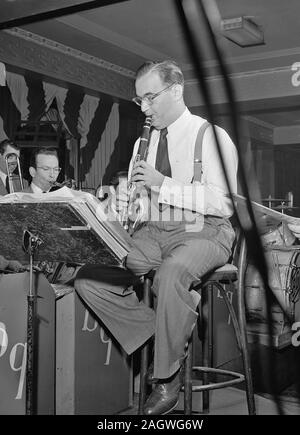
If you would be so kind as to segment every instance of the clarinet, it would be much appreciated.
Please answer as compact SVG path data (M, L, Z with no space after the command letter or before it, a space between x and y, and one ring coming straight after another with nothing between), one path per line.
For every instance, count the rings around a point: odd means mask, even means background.
M145 120L140 138L139 147L133 163L133 168L138 161L142 160L146 160L148 155L148 148L149 144L150 130L152 122L152 118L148 116ZM138 187L136 183L131 181L131 178L128 184L129 199L126 212L122 219L122 224L125 229L128 230L130 221L129 218L129 211L131 206L134 202L137 196Z

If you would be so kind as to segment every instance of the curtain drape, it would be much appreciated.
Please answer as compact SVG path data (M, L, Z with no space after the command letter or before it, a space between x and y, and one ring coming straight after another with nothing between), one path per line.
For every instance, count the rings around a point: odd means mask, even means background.
M7 123L9 103L16 108L15 125L22 120L39 121L49 109L55 100L61 121L73 139L67 141L67 148L69 152L69 161L77 164L78 146L80 144L80 167L82 187L96 187L105 174L107 166L111 164L110 159L116 144L116 140L119 134L119 103L113 102L112 98L102 94L97 97L88 94L78 87L64 87L51 83L36 75L21 75L7 71L6 78L6 90L4 94L9 101L0 100L0 138L10 137L12 133L11 122ZM78 174L74 167L74 175Z

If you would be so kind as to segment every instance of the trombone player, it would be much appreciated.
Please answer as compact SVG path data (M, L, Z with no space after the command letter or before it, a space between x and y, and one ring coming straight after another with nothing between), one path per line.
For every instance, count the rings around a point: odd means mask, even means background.
M14 172L18 168L20 169L19 161L20 151L18 146L12 141L8 139L6 139L0 142L0 196L10 193L10 186L14 182L11 176L11 183L9 182L9 178ZM3 270L8 270L12 272L20 272L25 270L25 266L22 265L19 261L13 260L8 260L0 254L0 277ZM13 185L14 191L20 190L21 184L18 187L15 182ZM22 175L18 176L21 180ZM26 182L22 178L23 183Z
M16 143L9 139L4 139L0 144L0 195L4 195L18 191L20 191L29 184L23 179L20 166L20 149Z
M32 178L31 184L25 189L22 191L29 193L34 193L38 194L45 193L49 192L50 190L55 184L61 170L59 164L58 155L56 149L50 148L45 148L41 147L35 149L31 156L30 163L29 172Z

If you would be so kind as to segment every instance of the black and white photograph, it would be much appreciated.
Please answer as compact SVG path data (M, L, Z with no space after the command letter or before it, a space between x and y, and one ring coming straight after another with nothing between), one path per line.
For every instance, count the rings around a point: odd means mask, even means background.
M0 0L0 416L90 416L88 420L64 419L67 431L81 428L89 432L140 432L144 430L216 432L215 424L227 426L222 416L300 415L300 0L32 0ZM14 428L34 431L37 421L25 417ZM56 431L56 420L38 422ZM256 430L257 420L251 418L249 429Z

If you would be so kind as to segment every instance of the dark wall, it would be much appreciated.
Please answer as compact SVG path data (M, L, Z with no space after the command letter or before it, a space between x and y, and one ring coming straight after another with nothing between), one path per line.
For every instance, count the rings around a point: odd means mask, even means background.
M109 184L110 181L115 173L120 170L127 170L128 168L132 153L134 144L136 140L140 135L142 127L144 121L144 117L139 108L131 102L125 101L119 101L119 114L120 120L119 135L116 141L114 151L111 156L110 161L107 167L103 179L103 184Z
M287 214L300 217L300 177L299 173L300 163L300 155L299 144L295 145L284 145L276 146L274 151L275 163L275 196L278 198L285 198L288 191L293 192L294 199L293 203L296 208L291 210L287 210Z

